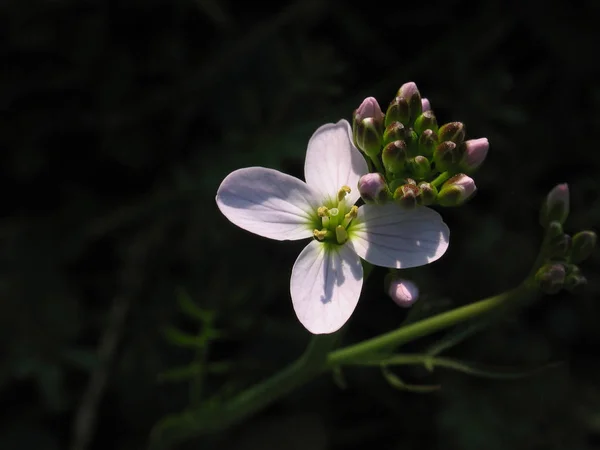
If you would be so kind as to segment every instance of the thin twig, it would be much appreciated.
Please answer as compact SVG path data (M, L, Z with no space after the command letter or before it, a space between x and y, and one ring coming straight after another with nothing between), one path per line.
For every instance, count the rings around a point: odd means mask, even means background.
M129 247L122 272L121 283L121 293L114 298L112 306L107 318L107 325L101 338L97 351L98 362L89 379L74 418L72 439L69 450L87 450L94 435L98 408L106 388L112 364L122 337L128 313L134 300L143 284L143 264L146 256L151 246L155 242L161 228L160 224L148 230L146 230L136 237Z

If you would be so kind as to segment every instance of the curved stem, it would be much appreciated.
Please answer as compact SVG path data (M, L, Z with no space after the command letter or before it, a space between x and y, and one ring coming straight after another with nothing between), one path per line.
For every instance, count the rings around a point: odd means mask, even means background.
M521 286L496 296L485 299L411 324L393 331L333 352L328 357L327 362L328 368L350 363L367 355L383 352L433 333L498 309L507 306L525 301L537 296L537 290L524 282Z
M151 447L163 448L167 445L195 436L224 430L240 422L268 406L326 371L345 364L355 364L369 356L379 355L401 345L460 323L507 307L520 305L537 297L538 291L529 279L518 287L505 293L476 302L411 324L391 332L338 350L332 351L341 336L342 331L327 335L314 335L305 353L296 361L280 372L260 383L242 392L223 405L219 406L198 408L166 418L156 426L151 437ZM368 264L365 268L365 278L370 274L372 267Z
M384 175L387 173L386 172L383 166L379 160L379 158L378 156L374 156L374 157L369 156L370 160L372 161L375 168L377 172L382 173L380 174Z

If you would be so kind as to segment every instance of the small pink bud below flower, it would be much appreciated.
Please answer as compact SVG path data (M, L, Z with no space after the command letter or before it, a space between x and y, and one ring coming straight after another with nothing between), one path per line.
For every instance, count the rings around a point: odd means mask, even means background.
M439 205L449 207L458 206L469 200L476 191L476 186L472 178L464 174L458 174L446 181L440 190L437 199Z
M431 106L429 100L426 98L422 98L421 103L422 101L422 110L423 112L431 110Z
M460 168L467 173L472 173L483 163L486 158L489 148L489 143L487 138L480 138L478 139L467 140L462 146L462 157L460 163Z
M358 189L362 199L367 203L383 203L388 199L389 191L385 178L379 173L369 173L362 176L359 180L358 185Z
M403 279L396 279L391 282L388 290L388 294L396 304L403 308L407 308L413 305L418 300L419 294L419 290L416 284L411 281Z
M569 189L567 183L563 183L554 187L548 194L542 206L540 214L540 222L543 227L548 227L551 222L555 221L563 225L568 217L569 211Z

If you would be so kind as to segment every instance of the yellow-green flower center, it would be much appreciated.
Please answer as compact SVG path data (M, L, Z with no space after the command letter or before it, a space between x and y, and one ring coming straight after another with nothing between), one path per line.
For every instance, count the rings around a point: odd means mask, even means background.
M352 191L349 186L342 186L338 192L336 200L327 205L320 206L317 211L317 216L315 220L313 235L317 240L340 245L345 243L348 239L348 229L353 219L357 217L358 207L346 205L345 196Z

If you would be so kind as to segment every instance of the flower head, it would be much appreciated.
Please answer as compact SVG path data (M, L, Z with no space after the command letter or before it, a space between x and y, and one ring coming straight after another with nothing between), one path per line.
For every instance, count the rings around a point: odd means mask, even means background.
M342 120L335 124L326 124L315 131L308 144L305 165L305 182L275 170L262 167L251 167L237 170L228 175L219 186L216 198L219 209L233 223L246 230L265 237L278 240L291 240L313 238L299 255L292 269L290 291L294 309L299 320L311 333L320 334L335 332L345 324L357 305L363 281L361 258L375 265L394 268L416 267L436 260L444 254L448 246L449 231L439 214L422 206L408 212L392 203L382 205L368 204L358 207L353 204L359 199L358 181L368 170L365 160L353 144L350 126L347 121Z

